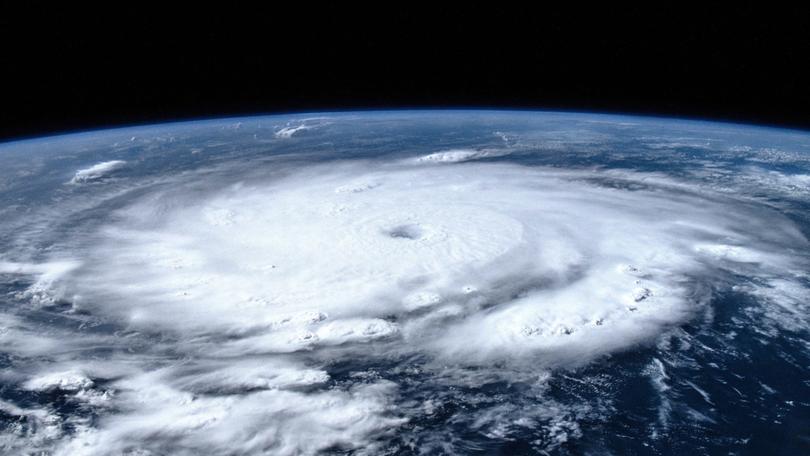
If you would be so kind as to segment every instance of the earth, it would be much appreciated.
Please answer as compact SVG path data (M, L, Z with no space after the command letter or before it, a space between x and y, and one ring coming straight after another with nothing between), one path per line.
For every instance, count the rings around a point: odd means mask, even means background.
M0 144L0 450L6 454L106 455L365 454L810 454L810 132L687 120L575 113L490 111L391 111L253 117L163 124L32 139Z

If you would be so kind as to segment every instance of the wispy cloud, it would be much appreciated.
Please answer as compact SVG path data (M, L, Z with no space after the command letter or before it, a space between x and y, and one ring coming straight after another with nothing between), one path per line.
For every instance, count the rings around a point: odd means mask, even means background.
M113 160L99 163L87 168L81 169L76 172L69 183L74 184L86 183L100 179L125 166L127 162L120 160Z

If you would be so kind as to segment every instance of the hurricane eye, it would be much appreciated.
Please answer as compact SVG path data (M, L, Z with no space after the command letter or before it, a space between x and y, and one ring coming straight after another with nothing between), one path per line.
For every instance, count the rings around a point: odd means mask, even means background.
M417 240L423 237L423 229L419 225L415 224L405 224L403 225L399 225L393 228L386 230L385 234L392 238L400 239L404 239Z

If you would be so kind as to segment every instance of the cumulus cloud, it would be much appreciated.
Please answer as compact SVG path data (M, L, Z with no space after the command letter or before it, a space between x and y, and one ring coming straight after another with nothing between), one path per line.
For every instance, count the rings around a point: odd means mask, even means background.
M199 396L168 386L151 373L127 379L116 385L118 389L117 400L128 406L127 414L108 416L98 429L88 428L56 448L56 455L76 455L119 454L137 449L141 454L166 453L182 455L209 454L254 454L269 453L282 455L314 454L324 449L361 450L373 455L374 445L367 439L385 435L403 423L402 419L383 417L389 406L392 384L383 382L352 387L346 391L329 391L306 393L281 390L266 390L236 395L215 395Z
M79 266L79 262L75 260L56 260L51 262L41 263L28 263L0 261L0 274L26 275L36 277L34 283L18 295L30 299L33 303L43 305L52 304L56 301L56 296L60 293L57 281L72 270Z
M27 389L37 391L44 391L56 389L71 391L78 391L92 386L93 382L87 376L80 372L76 371L69 371L65 372L55 372L37 376L27 381L23 386Z

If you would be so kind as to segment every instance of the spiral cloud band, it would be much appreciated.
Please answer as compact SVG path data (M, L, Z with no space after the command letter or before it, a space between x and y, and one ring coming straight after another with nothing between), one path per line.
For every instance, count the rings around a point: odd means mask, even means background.
M766 263L772 268L791 268L790 259L774 253L804 240L791 224L775 214L679 189L672 184L644 184L644 176L627 174L616 177L616 184L649 186L635 190L600 183L596 175L498 165L461 164L452 166L396 166L370 172L357 165L308 170L265 185L237 185L199 200L173 189L121 210L116 222L104 227L84 266L70 275L67 291L80 309L110 313L139 329L161 328L184 336L234 335L209 350L231 355L298 352L326 346L394 339L393 350L426 350L435 355L474 362L538 356L566 363L579 363L610 350L626 347L681 321L700 301L700 276L728 261Z
M535 398L543 397L549 377L657 340L710 308L712 295L736 273L749 277L749 292L772 304L772 315L791 314L779 324L804 325L800 302L807 296L804 257L794 254L809 245L794 223L772 207L652 172L532 166L483 159L508 155L508 151L440 150L415 157L311 163L265 163L255 169L207 170L135 187L126 199L105 206L106 215L38 262L8 260L0 263L0 274L33 278L19 297L38 310L67 305L71 323L39 334L29 320L4 313L0 337L8 351L38 360L6 379L31 392L63 391L87 416L68 425L49 410L0 402L0 411L40 423L24 444L5 438L10 447L51 448L58 454L155 454L236 453L311 454L330 449L374 453L449 402L447 391L494 382L524 382ZM530 408L509 397L469 412L465 427L503 438L519 426L546 428L541 448L553 448L579 432L577 421L600 411L593 404L570 408L550 401ZM115 172L139 166L129 161L87 168L105 172L76 173L69 191L85 191ZM275 138L290 142L311 127L288 125ZM426 451L449 448L422 433L420 445ZM418 391L419 402L407 398L403 391ZM474 395L458 401L481 403Z

